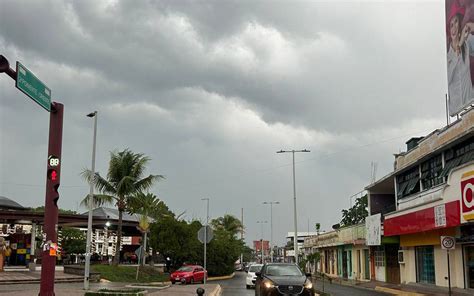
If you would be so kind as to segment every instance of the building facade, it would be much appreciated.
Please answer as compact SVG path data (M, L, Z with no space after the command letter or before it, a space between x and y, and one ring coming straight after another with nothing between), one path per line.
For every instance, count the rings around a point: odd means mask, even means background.
M370 279L370 263L369 250L366 244L366 228L364 224L351 226L345 227L332 231L308 237L304 241L305 254L309 254L315 252L319 252L320 256L320 260L317 267L317 271L325 274L330 277L347 279L365 281Z
M448 255L450 263L450 274L451 286L466 289L474 289L474 110L470 110L457 121L446 127L435 131L425 137L410 139L407 143L407 151L395 156L394 171L388 175L367 187L369 205L368 242L374 255L373 279L391 282L399 282L403 284L416 283L448 287ZM441 245L441 239L445 236L453 237L456 242L455 248L448 253ZM398 269L397 279L386 277L394 274ZM392 241L388 245L383 241ZM381 276L385 272L386 279Z

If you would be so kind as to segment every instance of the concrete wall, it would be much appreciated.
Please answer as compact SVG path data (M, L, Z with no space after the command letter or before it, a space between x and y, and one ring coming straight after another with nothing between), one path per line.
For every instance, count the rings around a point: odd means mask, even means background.
M401 284L415 283L417 282L416 273L416 260L415 247L404 248L405 263L400 265ZM461 246L450 253L451 287L464 288L463 260ZM434 246L435 272L435 285L444 287L448 287L448 280L444 278L448 276L447 267L447 257L446 250L442 250L440 246Z

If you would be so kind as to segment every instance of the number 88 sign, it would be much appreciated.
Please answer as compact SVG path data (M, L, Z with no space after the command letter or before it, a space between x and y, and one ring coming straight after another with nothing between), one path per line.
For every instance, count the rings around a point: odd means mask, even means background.
M60 166L59 165L60 161L58 157L52 155L48 157L48 162L49 166L54 167Z

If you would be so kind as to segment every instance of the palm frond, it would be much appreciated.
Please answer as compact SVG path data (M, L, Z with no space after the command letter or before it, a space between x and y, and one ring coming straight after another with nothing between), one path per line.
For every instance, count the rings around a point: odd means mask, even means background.
M98 173L94 173L90 170L86 169L81 173L81 176L90 184L92 183L96 189L100 192L111 194L116 194L116 191L114 186L109 181L105 179Z
M113 204L116 198L110 195L100 194L94 194L93 197L93 203L92 201L93 208L95 208L101 206L105 204ZM80 202L81 206L83 206L87 208L89 207L89 202L90 194L89 194Z
M134 187L135 185L136 190L143 192L144 191L148 190L153 184L155 182L165 178L164 176L160 175L149 175L149 176L135 182Z

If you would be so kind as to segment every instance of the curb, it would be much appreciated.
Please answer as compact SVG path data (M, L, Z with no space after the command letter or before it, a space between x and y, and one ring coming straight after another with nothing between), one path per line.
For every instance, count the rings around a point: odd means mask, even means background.
M127 285L124 287L131 288L138 288L154 290L161 290L169 288L171 285L160 286L156 286L138 285Z
M41 282L41 280L39 279L29 279L27 280L10 280L0 281L0 286L5 285L13 285L18 284L16 285L31 284L37 284ZM54 283L74 283L83 282L83 279L77 278L79 279L55 279Z
M231 273L233 274L227 276L213 277L208 278L207 281L212 281L223 280L232 279L235 275L235 273Z
M342 283L335 281L331 281L333 282L327 283L327 284L331 285L333 284L337 285L346 286L361 290L369 291L373 291L376 289L359 285L351 285ZM379 292L381 292L387 294L394 294L389 292L380 290ZM316 284L319 282L315 281L312 283ZM326 282L325 281L325 286L326 284Z
M412 296L425 296L425 294L421 294L421 293L405 291L389 288L378 286L376 286L374 290L391 294L395 295Z
M222 294L222 287L220 285L216 285L218 286L208 295L211 296L221 296Z

